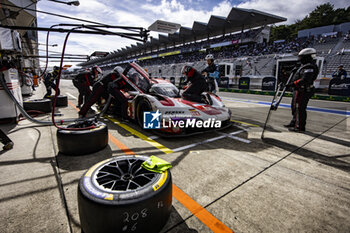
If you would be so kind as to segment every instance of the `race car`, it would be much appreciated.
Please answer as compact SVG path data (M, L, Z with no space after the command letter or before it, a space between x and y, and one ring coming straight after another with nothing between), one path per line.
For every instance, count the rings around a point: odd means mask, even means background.
M212 93L203 93L206 97L207 102L199 103L186 100L181 98L179 89L173 84L166 80L151 78L145 70L136 63L129 63L121 75L121 77L133 87L133 90L127 90L123 91L124 96L128 99L128 105L127 112L128 118L135 121L144 129L151 129L155 132L164 135L190 135L194 133L215 129L222 129L231 125L230 119L231 117L231 111L225 107L219 96Z

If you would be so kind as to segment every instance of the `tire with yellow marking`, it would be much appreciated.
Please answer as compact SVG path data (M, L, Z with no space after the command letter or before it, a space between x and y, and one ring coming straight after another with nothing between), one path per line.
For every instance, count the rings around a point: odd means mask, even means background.
M97 122L92 121L88 122L78 122L68 125L64 128L86 128L92 126L96 128L89 129L85 129L74 131L70 130L58 129L57 132L57 141L59 152L68 155L81 155L90 154L96 152L105 148L108 144L108 129L106 124L102 122Z
M89 169L80 180L78 187L78 204L81 227L84 233L106 233L123 232L141 233L150 232L155 233L160 231L166 223L170 215L172 204L172 181L170 171L166 171L162 173L149 172L140 166L149 157L141 156L120 156L100 162Z

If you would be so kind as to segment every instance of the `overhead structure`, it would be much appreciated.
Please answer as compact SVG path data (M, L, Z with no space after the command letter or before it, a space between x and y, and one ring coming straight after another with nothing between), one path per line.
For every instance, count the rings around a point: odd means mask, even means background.
M89 66L99 62L107 62L114 59L123 57L128 58L132 56L145 55L155 50L158 50L162 48L166 48L206 39L231 33L239 32L248 29L260 27L281 22L288 20L286 18L260 11L252 9L237 8L233 7L227 17L217 16L212 15L207 23L195 21L193 24L192 28L181 26L178 32L172 33L167 35L158 35L158 38L152 38L143 44L138 42L136 46L127 47L110 54L103 58L93 59L87 62L78 64L82 66Z

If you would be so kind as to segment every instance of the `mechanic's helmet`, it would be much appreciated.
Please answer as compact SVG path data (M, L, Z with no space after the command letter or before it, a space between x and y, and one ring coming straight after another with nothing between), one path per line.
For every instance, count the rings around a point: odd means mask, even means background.
M211 54L207 54L209 55L206 55L205 59L208 60L212 60L213 61L214 60L214 56Z
M94 65L92 69L93 73L97 72L97 74L102 74L102 71L100 67L96 65L95 66Z
M339 65L338 68L343 69L343 65Z
M58 71L59 69L59 67L58 66L54 66L53 69L54 71Z
M113 72L117 73L122 74L124 70L121 66L116 66L113 70Z
M303 64L305 64L311 62L316 56L316 50L313 48L304 48L306 49L302 49L299 53L298 55L299 61Z
M193 76L194 72L194 68L190 66L186 65L182 67L181 73L183 74L187 77L191 78Z

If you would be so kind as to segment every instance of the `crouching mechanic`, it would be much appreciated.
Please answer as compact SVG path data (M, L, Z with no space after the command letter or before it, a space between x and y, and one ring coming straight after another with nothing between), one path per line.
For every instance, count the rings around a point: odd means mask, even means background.
M293 88L293 96L291 105L293 118L289 124L284 126L289 128L290 131L303 132L305 131L305 128L307 116L306 108L310 98L315 94L315 88L313 84L317 77L319 72L318 68L314 61L316 54L316 50L312 48L305 48L299 52L298 56L301 66L296 72L293 77L292 82L286 85Z
M181 73L186 77L186 83L190 82L189 86L188 87L182 94L182 98L188 100L198 102L203 102L210 103L210 101L206 99L205 99L200 95L204 92L207 91L208 87L204 77L196 70L193 67L185 65L182 69Z
M111 72L105 76L104 76L99 80L94 83L92 90L92 92L88 99L84 104L80 110L79 113L79 117L85 117L88 111L93 104L95 104L102 96L104 99L108 99L109 95L108 90L108 84L120 77L120 70L122 73L122 69L121 67L118 67L114 68L112 72Z
M219 79L219 71L217 66L214 62L214 57L212 54L208 54L205 59L208 65L201 73L206 77L207 77L208 89L209 92L216 93L216 91L218 88L217 80Z
M94 66L91 70L92 71L87 70L78 74L73 80L73 85L78 89L79 93L78 99L78 103L77 107L80 108L82 104L87 102L92 92L90 88L91 86L92 88L94 83L98 78L100 73L102 75L102 71L98 66Z

